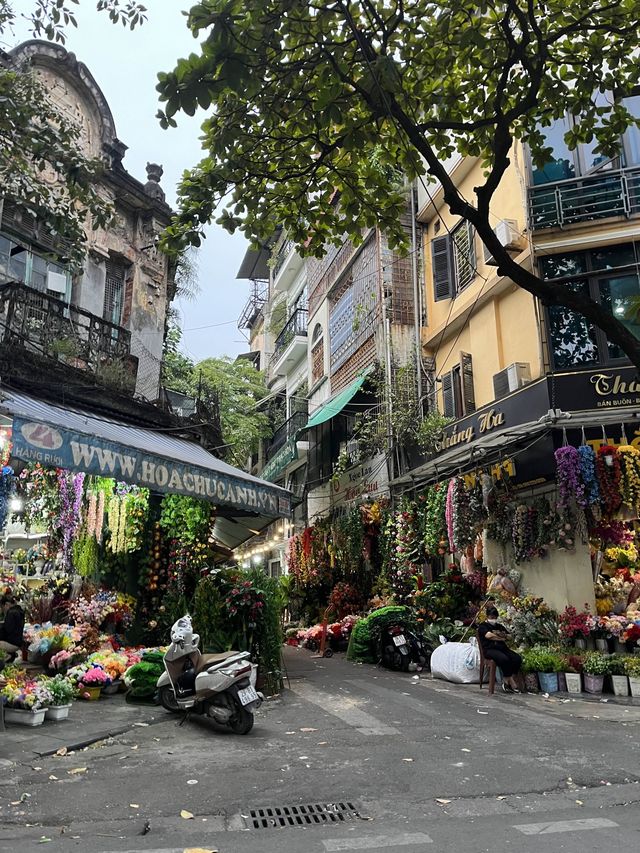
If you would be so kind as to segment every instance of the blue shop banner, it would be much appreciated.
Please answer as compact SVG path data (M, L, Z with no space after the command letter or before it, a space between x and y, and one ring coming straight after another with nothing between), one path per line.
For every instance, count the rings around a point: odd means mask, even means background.
M55 426L14 417L12 440L13 444L12 455L26 462L38 462L45 467L57 467L115 479L126 483L145 487L154 492L174 493L203 498L220 505L228 505L267 516L291 516L291 500L289 494L262 484L224 473L167 459L141 450Z

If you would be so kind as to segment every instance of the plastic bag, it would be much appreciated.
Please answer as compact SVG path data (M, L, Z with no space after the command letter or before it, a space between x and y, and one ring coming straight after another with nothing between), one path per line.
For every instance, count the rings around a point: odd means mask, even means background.
M440 678L455 683L479 683L480 677L480 658L475 637L466 643L448 642L437 647L431 655L430 666L433 677Z

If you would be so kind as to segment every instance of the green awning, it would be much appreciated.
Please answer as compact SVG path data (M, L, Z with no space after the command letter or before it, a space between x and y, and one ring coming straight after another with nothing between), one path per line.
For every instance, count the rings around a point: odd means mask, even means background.
M374 369L371 365L346 388L320 406L312 415L306 425L303 429L307 430L326 422L340 413L362 387L369 374Z

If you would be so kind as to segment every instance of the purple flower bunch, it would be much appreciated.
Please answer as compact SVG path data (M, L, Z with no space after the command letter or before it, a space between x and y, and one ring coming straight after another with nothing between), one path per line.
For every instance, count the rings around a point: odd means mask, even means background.
M60 510L58 520L58 524L62 532L62 548L64 568L68 571L72 568L72 550L73 540L81 521L81 510L85 473L70 474L70 472L60 469L57 474L60 502Z
M580 475L584 489L585 501L587 505L592 505L598 502L600 498L600 491L595 469L596 456L591 446L587 445L581 445L577 450L579 457Z
M572 499L583 509L586 505L585 488L581 479L581 457L576 448L570 445L558 448L555 452L555 456L557 468L557 478L559 493L558 507L564 511L569 508Z

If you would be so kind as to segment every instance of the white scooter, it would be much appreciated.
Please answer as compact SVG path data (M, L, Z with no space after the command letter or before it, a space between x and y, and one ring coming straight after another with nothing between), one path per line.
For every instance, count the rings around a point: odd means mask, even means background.
M256 689L257 666L251 663L249 653L232 651L218 654L202 654L199 649L200 636L193 633L191 618L187 615L178 620L171 629L171 644L164 656L165 671L158 680L157 685L160 701L164 708L175 713L195 713L210 717L219 724L226 725L236 734L247 734L253 727L255 710L261 705L264 698Z

